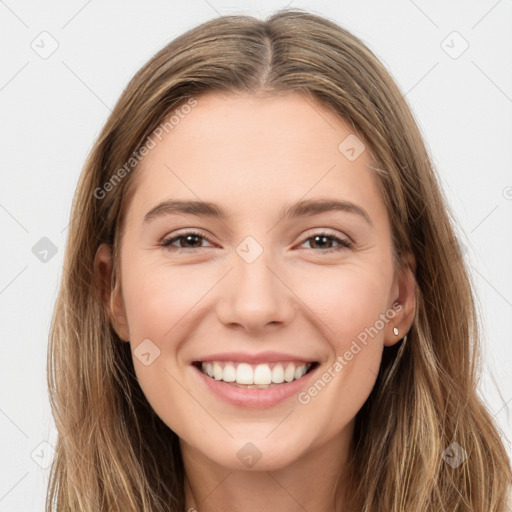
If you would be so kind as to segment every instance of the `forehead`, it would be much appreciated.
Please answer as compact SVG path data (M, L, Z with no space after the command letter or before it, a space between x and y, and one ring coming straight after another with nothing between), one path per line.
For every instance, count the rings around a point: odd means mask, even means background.
M140 217L159 200L176 198L212 201L224 205L226 210L249 215L265 210L270 213L273 207L281 211L283 203L290 204L299 200L330 197L365 204L366 210L373 210L373 215L385 215L376 176L369 166L372 162L371 154L353 128L325 105L301 94L289 94L262 98L249 95L223 95L210 93L198 97L196 105L174 117L173 127L163 134L138 168L130 211Z

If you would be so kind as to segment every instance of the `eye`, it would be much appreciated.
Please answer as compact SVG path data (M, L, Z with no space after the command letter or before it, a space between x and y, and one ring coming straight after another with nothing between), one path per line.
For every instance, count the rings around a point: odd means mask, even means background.
M326 232L321 232L313 235L304 240L301 245L308 242L312 240L314 245L320 245L321 253L330 253L353 247L352 246L352 242L348 240L339 238L335 234ZM339 247L329 248L321 247L325 244L330 242L328 241L333 241L337 243ZM313 248L310 250L314 250L314 246Z
M211 242L207 237L200 233L195 231L188 231L181 234L168 239L163 241L160 245L172 251L189 250L193 250L197 248L201 248L201 239ZM178 241L183 240L185 244L190 244L188 247L187 245L181 246L173 246L174 242ZM199 246L197 246L197 242L199 239Z
M189 250L193 250L204 247L201 243L201 240L205 240L212 243L210 239L197 231L188 231L163 241L160 245L172 251ZM314 245L320 244L321 253L329 253L338 251L352 247L352 243L348 240L342 239L331 233L325 232L320 232L309 237L303 241L301 245L312 240ZM337 243L339 247L329 248L322 247L325 244L330 242L328 241ZM180 241L190 245L175 246L174 243ZM314 246L311 250L315 250Z

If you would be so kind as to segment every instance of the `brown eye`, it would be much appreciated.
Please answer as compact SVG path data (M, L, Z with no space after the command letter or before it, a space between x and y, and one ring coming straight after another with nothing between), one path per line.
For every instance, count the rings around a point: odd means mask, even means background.
M163 241L161 244L162 247L165 247L170 250L194 250L203 247L201 243L203 239L210 242L208 238L201 234L197 232L189 231L173 237ZM182 243L178 246L172 245L177 241Z
M303 243L311 241L309 245L312 245L311 249L315 249L319 248L320 252L327 253L338 251L348 248L352 247L352 243L347 240L342 239L332 234L328 233L319 233L307 238ZM333 243L331 242L336 242L339 246L333 248L329 247L325 247L325 246Z

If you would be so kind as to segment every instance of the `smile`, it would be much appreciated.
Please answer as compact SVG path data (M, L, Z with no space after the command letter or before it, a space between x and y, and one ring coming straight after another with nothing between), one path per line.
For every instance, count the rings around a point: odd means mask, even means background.
M301 378L311 370L318 363L292 362L294 361L251 364L243 362L223 361L210 361L206 362L196 362L195 364L204 374L217 381L222 381L235 387L254 388L264 389L281 385L285 383L290 383Z

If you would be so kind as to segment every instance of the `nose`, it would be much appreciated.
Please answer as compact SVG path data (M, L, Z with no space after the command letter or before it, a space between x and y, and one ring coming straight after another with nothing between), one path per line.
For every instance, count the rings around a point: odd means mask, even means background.
M226 326L242 326L250 333L263 333L272 326L284 325L290 323L296 310L294 306L295 296L292 290L287 286L285 277L279 267L270 256L270 251L264 251L256 260L250 263L235 255L234 262L234 267L225 279L220 292L217 312L219 320Z

